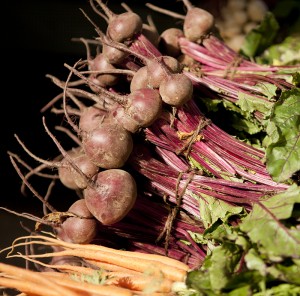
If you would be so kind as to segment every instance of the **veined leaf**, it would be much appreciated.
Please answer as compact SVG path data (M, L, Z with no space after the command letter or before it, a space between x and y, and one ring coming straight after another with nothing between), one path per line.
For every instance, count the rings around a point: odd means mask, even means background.
M266 159L267 169L275 181L280 182L286 181L288 179L296 172L300 169L300 88L294 88L294 89L283 92L279 101L274 104L274 109L270 119L270 127L266 130L269 138L275 141L269 145L266 150Z
M269 114L271 111L274 103L267 100L264 100L260 98L258 98L252 95L245 94L240 92L238 95L238 100L236 103L242 110L247 112L252 113L256 111L259 111L265 115L265 116ZM270 93L266 94L270 96Z
M280 260L287 257L296 258L300 258L300 230L296 228L288 228L283 222L283 220L290 218L294 207L295 203L300 203L300 188L293 184L289 189L282 193L274 196L258 203L254 204L253 209L249 215L244 219L239 228L246 233L250 237L251 241L257 244L260 252L275 260Z

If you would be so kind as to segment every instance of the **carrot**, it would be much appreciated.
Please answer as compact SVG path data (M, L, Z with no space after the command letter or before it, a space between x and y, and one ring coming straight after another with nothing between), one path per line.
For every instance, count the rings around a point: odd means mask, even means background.
M26 283L34 284L38 285L42 285L43 286L45 290L52 290L50 291L57 294L54 295L74 296L78 295L62 287L53 284L53 282L43 277L40 273L23 268L14 266L8 264L2 263L0 263L0 271L1 271L11 276L17 277L16 278L14 282L16 285L18 281L20 282L19 286L21 287L23 282L24 284L24 288L26 288L25 282Z
M0 286L2 286L7 288L18 289L16 290L24 292L18 295L26 295L26 296L31 295L38 296L36 295L51 296L59 296L63 295L54 290L56 289L51 289L40 284L35 283L30 281L25 281L18 279L12 278L8 278L0 277Z
M140 274L140 272L131 270L127 268L119 266L118 266L114 264L103 262L98 261L91 259L86 259L86 262L90 263L95 266L99 267L101 269L109 271L121 271L129 273L129 272L133 274Z
M81 266L66 264L51 264L36 260L27 256L27 255L18 254L13 257L23 258L28 261L30 261L36 264L38 264L45 267L56 269L62 272L78 274L82 274L91 275L95 273L96 271L100 269L100 267L96 266L93 268L89 267Z
M161 272L167 278L174 281L184 281L186 275L186 271L172 266L170 266L154 260L149 260L138 258L132 258L128 256L123 256L119 254L108 252L101 252L94 250L88 249L68 249L61 251L57 252L34 255L28 255L28 258L34 257L37 258L41 258L57 256L77 256L86 259L92 259L97 261L110 263L118 266L125 267L132 270L142 272L149 270L153 270L155 272L159 274Z
M113 296L132 296L133 292L129 289L115 286L111 285L88 283L90 282L81 281L79 277L77 281L74 277L73 279L67 274L56 272L41 272L45 277L50 279L58 285L61 285L81 293L85 292L89 294L86 295Z
M33 238L42 239L55 244L55 245L62 246L66 248L77 249L88 249L96 251L104 252L108 252L124 256L128 256L131 258L139 258L147 260L155 261L178 268L184 270L189 271L189 266L182 262L169 257L155 254L150 254L139 252L135 252L115 249L98 245L90 244L76 244L63 241L53 238L42 236L36 235L38 236L24 236L23 239L29 238ZM22 239L22 237L19 238Z
M162 275L156 276L148 274L137 272L131 270L127 271L122 270L114 271L99 270L99 278L94 278L100 281L100 277L105 279L105 285L112 285L129 288L132 290L136 290L141 291L145 289L150 287L158 292L170 292L172 287L172 281L164 278ZM56 265L44 264L41 262L42 265L55 268L62 271L62 272L49 271L41 272L45 275L49 275L61 277L79 277L84 278L88 276L93 280L93 276L97 275L97 270L86 267L66 265ZM40 263L35 261L33 262Z
M105 283L108 285L114 285L124 287L128 286L131 290L144 291L149 290L157 292L171 292L172 288L172 281L164 278L160 276L161 277L144 274L136 275L128 274L120 272L111 272L107 274L108 278Z
M94 295L108 296L139 295L139 294L148 296L171 295L172 282L166 280L160 281L156 278L147 278L144 274L144 277L127 276L120 274L113 274L109 273L108 275L112 277L107 279L103 285L90 283L78 280L78 282L70 277L66 274L60 274L56 272L46 272L45 276L49 277L55 281L57 277L57 283L67 287L73 288L78 291L82 289L83 290Z
M50 242L53 245L60 246L66 248L63 251L37 255L30 255L27 257L36 258L59 256L64 256L68 255L80 257L85 259L89 259L115 265L136 271L143 272L149 269L156 270L157 273L162 272L166 278L175 281L184 281L187 271L190 268L185 264L177 260L160 255L140 253L114 249L97 245L87 244L76 244L64 242L57 239L44 236L24 236L23 239L30 238L41 239L45 241L41 241L33 240L27 243L23 243L23 245L30 243L33 244L43 244L48 245ZM22 244L14 244L12 248L16 246Z

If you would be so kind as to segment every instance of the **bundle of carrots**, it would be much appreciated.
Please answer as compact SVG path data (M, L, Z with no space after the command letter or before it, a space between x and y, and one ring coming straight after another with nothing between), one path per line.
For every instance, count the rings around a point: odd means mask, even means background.
M68 243L46 235L32 235L17 238L10 248L7 257L22 257L40 267L36 270L13 266L5 263L0 263L0 286L16 289L25 295L32 296L58 296L95 295L103 296L158 295L175 295L172 290L175 283L183 283L189 269L188 265L174 259L165 256L120 250L93 244L80 244ZM12 254L14 249L23 246L51 247L53 251L45 251L44 253L24 255L20 253ZM51 258L50 262L45 262L46 258ZM54 260L57 258L64 258L64 260Z

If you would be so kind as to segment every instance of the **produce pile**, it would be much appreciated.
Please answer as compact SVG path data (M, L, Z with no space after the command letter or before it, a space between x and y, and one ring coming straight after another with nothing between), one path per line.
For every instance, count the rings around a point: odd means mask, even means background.
M44 159L32 151L25 141L14 135L23 152L38 164L26 163L19 153L7 152L11 162L22 181L21 193L31 192L41 201L44 217L2 209L34 221L34 229L27 229L28 235L17 239L1 252L7 252L7 258L19 257L27 261L26 269L0 263L0 285L30 295L267 295L300 295L300 217L299 213L300 193L300 120L300 79L299 36L293 36L291 49L295 54L287 60L280 56L275 63L268 63L272 39L255 43L254 47L250 47L251 35L243 52L238 52L229 47L219 34L214 16L210 12L194 5L187 0L182 0L184 15L162 9L149 3L147 7L182 22L182 28L171 27L160 33L150 16L146 22L125 3L121 3L124 13L116 14L102 0L89 0L94 16L81 11L94 30L96 37L92 39L82 37L74 41L82 43L86 50L86 56L70 65L64 64L69 73L67 77L61 78L51 74L46 75L58 89L58 93L42 110L42 123L46 133L57 148L57 155ZM69 207L61 211L59 205L52 204L51 198L56 184L64 186L73 195ZM249 33L257 37L276 22L275 17L267 11L260 27ZM35 189L33 177L47 182L46 194L42 194ZM54 114L58 124L53 127L49 126L47 117ZM107 23L105 32L96 24L99 17ZM256 50L265 47L265 51L259 57ZM54 131L60 132L59 140Z

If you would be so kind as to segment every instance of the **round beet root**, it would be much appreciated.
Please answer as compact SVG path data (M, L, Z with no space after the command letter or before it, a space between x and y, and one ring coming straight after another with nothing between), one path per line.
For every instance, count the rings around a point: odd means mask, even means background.
M69 217L63 222L57 235L62 239L73 243L80 244L90 243L96 236L98 228L98 220L94 218L94 217L88 209L86 203L84 199L81 199L76 201L72 204L68 210L68 212L73 213L79 217Z
M116 168L121 168L126 162L132 151L133 147L133 141L132 136L130 132L126 130L118 124L110 122L104 123L89 132L83 134L82 141L82 145L85 152L92 162L101 168L107 169Z
M93 178L94 182L94 186L87 187L83 192L87 207L96 219L98 219L102 224L107 225L113 224L124 218L134 205L137 197L137 187L134 178L127 171L120 169L109 169L99 173Z

